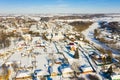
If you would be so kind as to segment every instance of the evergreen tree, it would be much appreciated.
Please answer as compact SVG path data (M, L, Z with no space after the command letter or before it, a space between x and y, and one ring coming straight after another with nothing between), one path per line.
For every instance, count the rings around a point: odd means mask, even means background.
M78 48L76 48L75 53L73 57L76 59L79 59L79 55Z

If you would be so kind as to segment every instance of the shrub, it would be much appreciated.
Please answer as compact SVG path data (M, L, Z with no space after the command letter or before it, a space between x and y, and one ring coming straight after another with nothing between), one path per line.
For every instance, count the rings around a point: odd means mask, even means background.
M88 80L100 80L98 76L89 74L87 77L90 79Z

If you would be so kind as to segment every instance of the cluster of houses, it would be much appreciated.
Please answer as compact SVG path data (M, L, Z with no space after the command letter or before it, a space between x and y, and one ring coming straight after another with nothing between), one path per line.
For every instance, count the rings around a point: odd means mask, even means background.
M95 34L94 35L98 41L99 40L101 42L105 43L105 45L109 46L111 48L115 49L119 51L120 49L119 50L120 46L120 43L119 45L120 41L120 33L119 28L120 26L119 25L115 25L115 23L114 25L110 25L110 23L114 23L116 22L106 22L102 21L104 22L100 22L99 26L100 24L100 27L96 29L97 33L95 33L95 30L94 32Z
M93 70L85 57L82 53L83 52L79 51L79 59L76 59L72 56L75 55L76 47L77 49L77 44L73 42L70 42L66 45L63 44L65 43L56 43L58 42L53 43L49 43L43 40L39 37L31 37L33 38L32 41L27 44L26 43L28 42L24 41L19 41L16 46L18 46L18 48L14 50L13 49L13 54L10 54L9 57L4 64L4 65L1 66L0 71L1 72L0 79L2 80L6 79L13 80L13 79L18 80L32 80L33 78L40 79L46 80L44 79L50 80L47 78L50 78L54 80L59 80L64 79L62 80L70 79L74 78L75 74L74 73L75 70L77 72L77 76L80 77L81 75L79 74L85 75L93 72ZM44 47L40 46L37 45L39 44L43 44L44 41ZM61 51L61 53L57 53L60 51ZM57 44L61 44L61 46L59 45ZM46 50L46 51L44 50L45 48Z
M118 64L117 66L117 61L113 59L113 61L107 64L104 64L102 59L109 57L106 55L102 55L94 48L90 45L87 44L81 41L85 38L81 34L74 31L73 32L72 26L68 25L67 23L57 22L48 22L32 19L28 17L24 17L20 16L21 17L14 17L8 18L4 17L0 22L1 25L4 25L6 33L10 32L16 34L20 34L20 36L16 37L11 37L11 46L0 50L0 80L73 80L77 78L79 80L85 79L88 80L90 76L97 77L98 80L101 80L105 76L101 76L105 71L106 69L109 73L109 68L111 71L111 64L112 66L113 72L111 73L112 79L116 79L115 76L119 77L119 72L115 72L119 70ZM107 67L103 68L102 65L107 65ZM102 71L101 75L98 73ZM33 33L37 33L37 35L35 34Z
M104 22L100 22L100 28L99 28L101 32L102 36L103 34L104 36L109 38L112 39L119 41L120 39L119 25L119 22L106 22L102 21Z
M116 59L112 57L110 58L111 57L107 54L100 54L100 52L90 45L82 45L83 48L85 48L83 49L87 51L88 55L92 60L98 68L100 71L101 75L102 75L106 78L112 80L119 80L120 78L120 71L119 73L120 68L119 61Z

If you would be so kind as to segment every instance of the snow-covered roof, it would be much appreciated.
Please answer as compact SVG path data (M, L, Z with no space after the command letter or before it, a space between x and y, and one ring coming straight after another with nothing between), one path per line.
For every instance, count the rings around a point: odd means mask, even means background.
M68 68L64 68L62 71L63 75L64 73L73 72L73 71L69 66Z
M18 72L18 75L17 73L16 78L19 78L28 77L32 76L30 74L30 72L24 71L22 72Z
M69 66L68 68L64 68L62 72L63 77L73 77L74 75L73 71L74 72Z
M39 76L49 75L50 74L46 71L41 70L42 71L40 71L36 74Z

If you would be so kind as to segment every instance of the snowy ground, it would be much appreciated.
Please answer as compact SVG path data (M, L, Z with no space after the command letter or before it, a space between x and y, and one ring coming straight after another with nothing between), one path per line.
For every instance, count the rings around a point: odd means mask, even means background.
M119 51L112 49L104 44L105 43L102 43L95 39L93 33L94 33L94 29L98 29L96 28L100 27L98 23L99 22L96 22L94 23L86 30L82 32L85 36L86 39L90 41L91 45L92 44L94 45L92 46L99 47L103 48L107 50L112 50L113 54L113 56L119 55L120 53Z
M99 74L100 70L93 62L88 55L87 51L85 50L83 46L78 46L79 48L79 59L74 59L73 56L76 53L73 51L71 51L66 48L67 45L66 44L64 41L60 41L54 42L45 41L46 44L45 47L41 47L37 45L40 45L35 43L37 39L40 39L42 42L42 38L41 37L35 38L37 37L33 37L33 42L29 42L28 44L23 46L19 46L19 44L15 43L12 42L10 47L6 49L2 49L0 52L3 53L7 53L9 51L13 52L13 54L9 54L5 59L1 58L0 59L0 67L3 63L7 62L8 64L15 61L20 63L19 67L23 68L25 68L21 70L23 70L29 67L31 67L35 66L34 69L30 70L29 71L28 69L29 73L33 73L35 69L36 70L40 70L39 69L43 71L43 72L47 72L53 80L71 80L71 79L63 77L63 75L57 75L55 74L60 74L60 70L59 72L58 68L63 65L56 63L58 61L55 59L63 58L67 59L70 66L68 67L67 68L66 72L69 72L69 70L74 71L70 69L72 65L75 69L76 67L77 66L81 67L81 68L83 71L83 75L82 72L79 76L85 77L86 80L88 80L87 76L84 72L89 71L93 71L95 69L96 72L95 73L91 72L89 73L95 75L100 76ZM97 23L95 19L91 20L87 19L88 20L80 20L83 21L93 21L94 23L86 30L82 32L85 35L86 39L90 41L90 43L94 44L94 46L112 50L115 56L116 55L119 53L117 51L110 48L104 44L94 39L93 35L94 29L98 28L99 26L98 21ZM67 31L73 32L71 26L65 25L64 24L64 28L63 26L61 30L64 34ZM48 67L51 67L52 69L50 75L48 72ZM108 20L109 18L103 18L99 19L97 20ZM86 47L90 47L85 44L80 43L79 45L86 45ZM52 29L48 29L45 31L49 30L50 31L55 29L53 27ZM63 54L58 54L58 52L60 52ZM38 18L34 18L34 19L39 20ZM77 61L78 64L76 65L76 64L74 65ZM81 71L77 69L79 73ZM51 61L51 62L49 61L50 59ZM39 72L40 76L42 73L40 74ZM63 71L65 70L64 68ZM17 71L16 74L17 76ZM23 76L25 75L20 75ZM110 19L111 21L111 18ZM61 62L62 64L62 61ZM34 62L36 63L33 63Z

